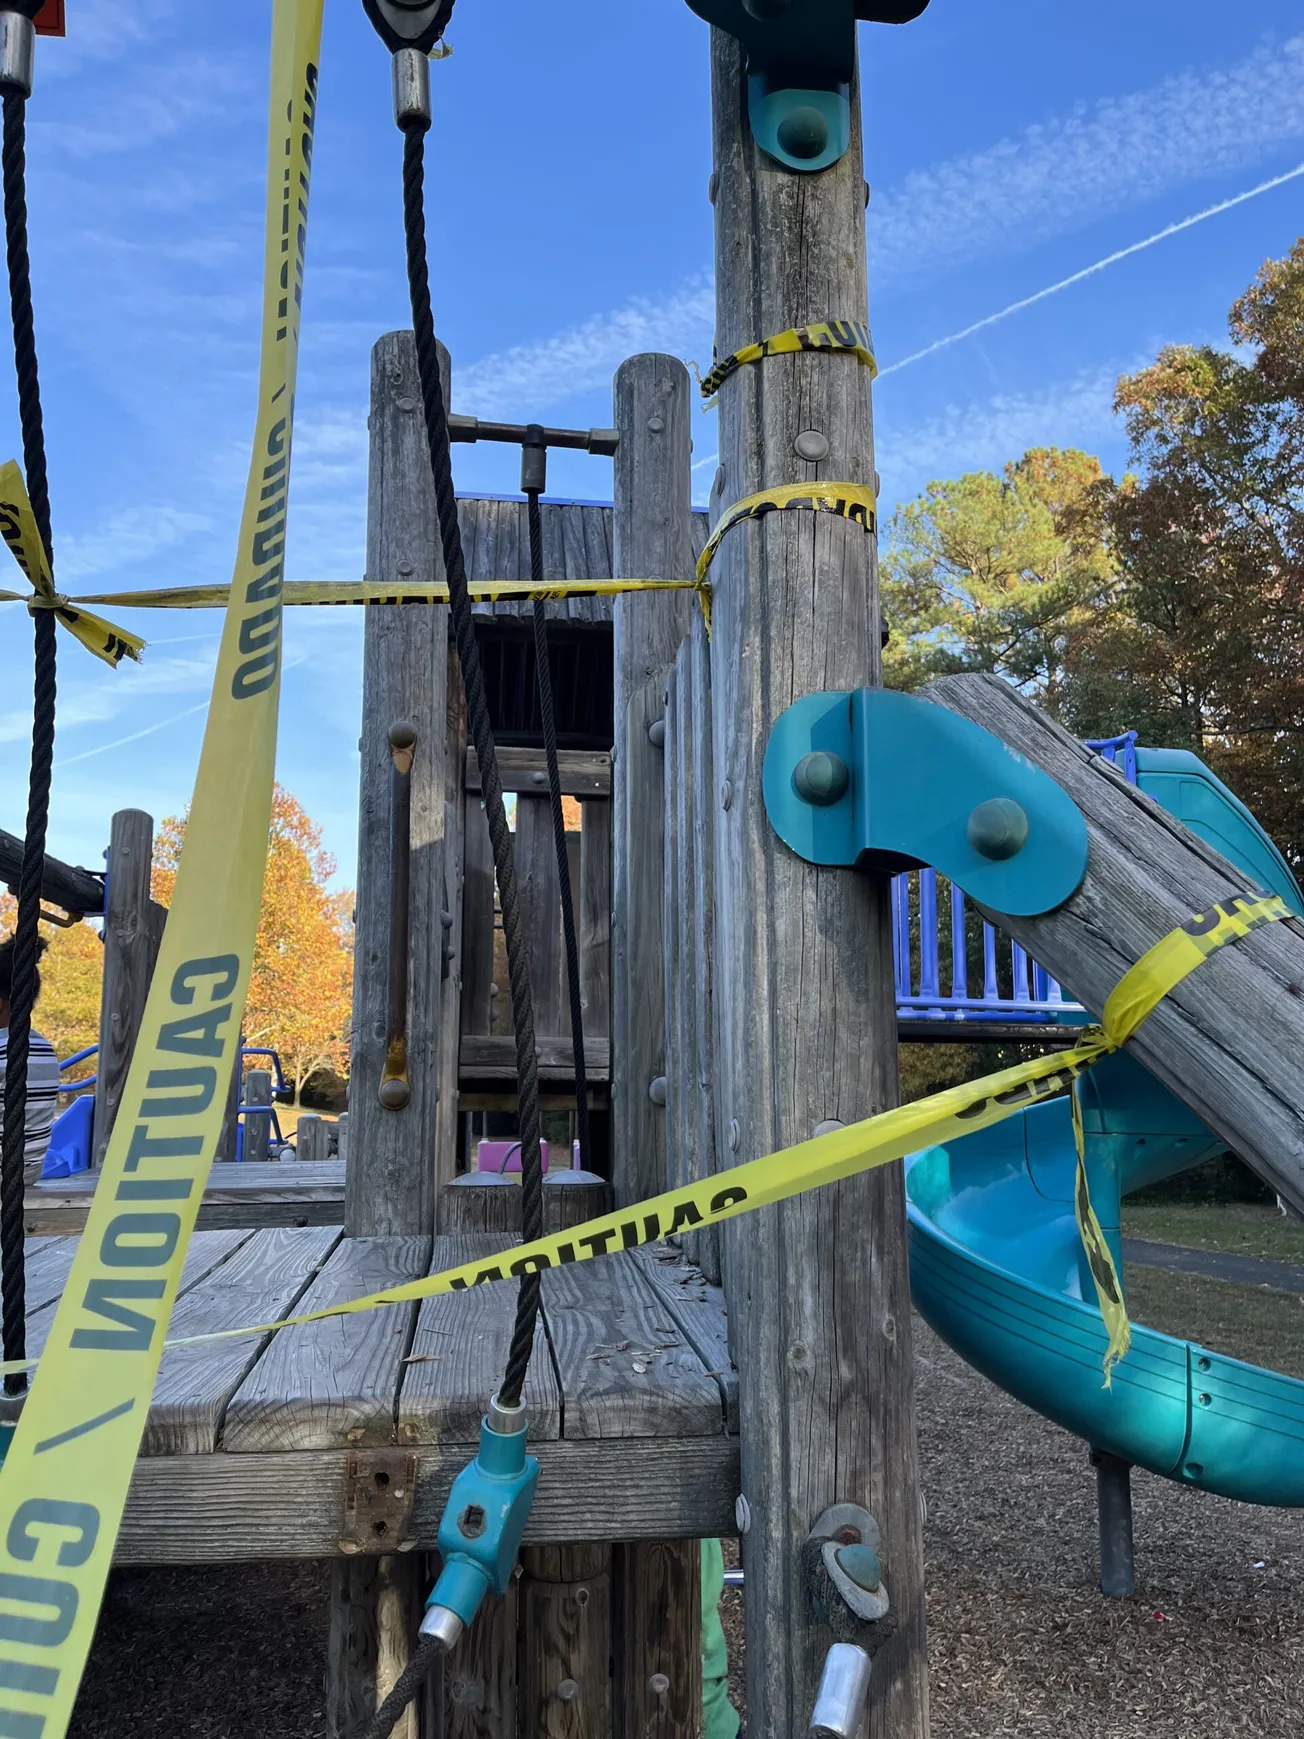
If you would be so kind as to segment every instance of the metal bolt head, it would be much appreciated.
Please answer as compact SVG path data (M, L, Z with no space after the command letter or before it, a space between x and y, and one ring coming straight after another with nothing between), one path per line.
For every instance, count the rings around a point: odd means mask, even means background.
M572 1678L565 1678L558 1684L556 1694L559 1699L566 1702L573 1700L579 1695L580 1685Z
M652 1696L659 1699L664 1697L668 1693L670 1686L670 1681L668 1676L660 1671L651 1675L648 1681L648 1690Z
M378 1091L378 1100L382 1107L388 1110L395 1111L405 1108L410 1101L411 1095L410 1086L404 1080L392 1079L382 1083Z
M846 795L851 783L850 769L841 757L828 751L816 750L802 757L793 772L793 784L798 795L813 806L827 807L837 803Z
M731 1119L728 1136L730 1151L737 1152L740 1145L740 1127L737 1119Z
M659 434L663 432L665 427L664 419L659 415L654 415L648 419L647 427L649 431L654 434Z
M745 1535L750 1532L752 1518L749 1503L745 1496L740 1493L736 1500L735 1513L736 1524L740 1534Z
M977 805L969 816L966 829L969 843L978 854L992 861L1005 861L1015 856L1027 841L1029 826L1027 814L1018 803L1009 798L993 798Z
M721 788L721 805L723 810L726 811L730 810L732 799L732 785L730 780L727 779L723 781Z
M812 1135L816 1138L836 1132L844 1128L845 1124L837 1119L829 1119L821 1121L815 1127Z
M668 1085L667 1076L659 1075L650 1082L648 1092L649 1098L653 1104L664 1108L668 1102Z
M664 748L666 733L666 720L662 718L653 721L648 728L648 737L653 746L659 748Z
M708 181L708 202L714 206L718 193L719 179L718 172L712 171Z
M826 435L816 429L807 429L797 435L794 442L794 449L798 457L810 463L818 463L827 457L830 451L830 443Z
M814 105L800 105L789 112L779 125L777 137L780 147L791 156L803 160L814 159L826 150L829 144L829 126L826 116ZM754 6L761 4L763 0L744 0ZM766 4L774 5L777 0L765 0Z

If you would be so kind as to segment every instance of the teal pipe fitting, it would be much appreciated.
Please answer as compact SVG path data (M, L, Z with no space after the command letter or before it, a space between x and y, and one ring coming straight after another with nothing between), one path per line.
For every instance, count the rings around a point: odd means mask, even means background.
M922 14L929 0L687 0L694 13L735 37L743 48L747 67L749 117L754 139L769 156L790 169L808 173L831 167L845 155L851 139L850 84L855 71L856 21L904 23Z
M437 1535L437 1548L443 1562L441 1573L428 1600L423 1632L442 1637L449 1631L448 1615L454 1615L462 1627L471 1623L483 1599L490 1593L501 1595L507 1592L540 1475L538 1461L526 1453L526 1418L524 1408L504 1409L495 1401L482 1423L478 1456L454 1480Z

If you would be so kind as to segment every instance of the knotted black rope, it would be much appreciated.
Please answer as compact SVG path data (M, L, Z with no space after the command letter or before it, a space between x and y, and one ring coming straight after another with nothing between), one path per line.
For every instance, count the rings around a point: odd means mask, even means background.
M54 745L56 686L56 620L52 610L33 610L35 650L34 715L28 805L19 887L4 1089L3 1147L0 1156L0 1297L2 1301L4 1358L7 1362L25 1358L24 1175L27 1078L39 948L39 924ZM19 407L27 488L46 555L53 573L49 495L31 292L25 181L25 91L7 86L3 91L2 173L6 242ZM20 1373L5 1376L5 1393L23 1394L27 1378Z
M533 604L533 621L537 676L559 883L568 983L581 1166L592 1170L579 958L568 847L563 809L548 648L545 601L537 594L545 584L540 503L537 489L527 491L531 583L536 592Z
M512 838L508 825L465 572L451 462L447 413L439 370L429 289L424 202L424 141L429 121L415 117L404 123L404 210L408 271L417 358L453 627L467 704L469 729L477 756L502 911L516 1044L519 1120L522 1151L522 1210L524 1239L529 1242L542 1236L542 1173L537 1058L528 964L517 893ZM521 1278L513 1337L499 1398L506 1407L518 1406L533 1348L540 1296L540 1278L536 1272Z
M420 1635L408 1663L396 1681L394 1687L362 1729L358 1739L388 1739L404 1712L419 1692L442 1651L441 1645L433 1638Z

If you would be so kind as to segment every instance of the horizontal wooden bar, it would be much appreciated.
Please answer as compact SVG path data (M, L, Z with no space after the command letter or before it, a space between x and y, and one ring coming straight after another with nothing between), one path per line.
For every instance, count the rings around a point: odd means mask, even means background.
M115 1558L118 1564L162 1565L320 1558L340 1555L347 1451L143 1457L137 1462ZM539 1488L525 1536L526 1543L733 1536L739 1480L738 1439L722 1436L705 1438L538 1441L530 1444L542 1467ZM451 1482L474 1453L474 1444L421 1448L411 1536L416 1550L434 1550L439 1521Z
M464 1090L458 1094L458 1109L465 1113L514 1112L517 1108L517 1094L513 1091L490 1091ZM573 1093L541 1094L539 1104L542 1113L573 1111L577 1109L577 1096ZM608 1110L610 1101L609 1089L603 1086L591 1087L588 1093L588 1102L591 1110Z
M903 1043L961 1044L1012 1043L1035 1045L1048 1050L1070 1049L1082 1036L1083 1028L1013 1022L950 1021L924 1019L898 1020L898 1039Z
M42 898L68 912L83 916L100 916L104 910L105 885L103 875L81 868L69 866L47 855L44 862L42 885ZM23 840L0 829L0 885L16 888L20 874L23 851ZM610 777L608 768L608 792L610 787Z
M610 798L612 789L611 755L607 752L560 751L558 758L562 794L583 798ZM497 756L504 792L546 795L548 790L546 761L544 750L524 747L498 747ZM465 789L480 792L481 785L478 761L473 747L467 750Z
M459 1075L462 1080L512 1079L516 1071L516 1051L514 1037L463 1034L459 1054ZM570 1080L574 1078L574 1059L571 1039L567 1036L544 1036L536 1040L540 1078L547 1080ZM585 1040L585 1066L588 1079L593 1082L606 1082L610 1075L610 1040L605 1036Z

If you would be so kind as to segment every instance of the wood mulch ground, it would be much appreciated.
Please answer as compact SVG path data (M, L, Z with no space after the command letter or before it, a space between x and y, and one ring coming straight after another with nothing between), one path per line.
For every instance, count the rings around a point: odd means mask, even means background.
M1304 1514L1257 1509L1203 1496L1142 1474L1134 1475L1139 1594L1128 1602L1106 1602L1096 1590L1094 1479L1081 1444L991 1388L916 1321L920 1442L926 1495L933 1731L942 1739L1194 1739L1227 1734L1283 1739L1304 1733ZM72 1730L75 1739L189 1739L321 1739L328 1570L313 1565L132 1573L114 1578ZM741 1694L740 1595L725 1595L736 1695Z

